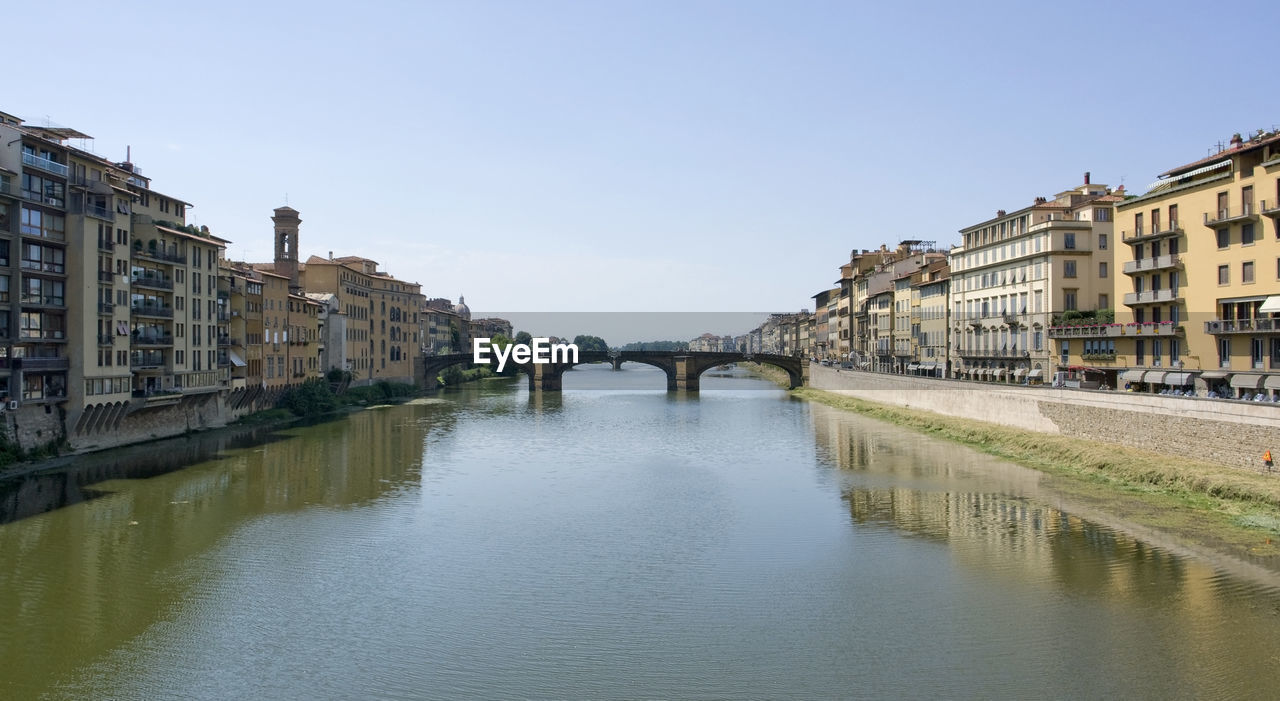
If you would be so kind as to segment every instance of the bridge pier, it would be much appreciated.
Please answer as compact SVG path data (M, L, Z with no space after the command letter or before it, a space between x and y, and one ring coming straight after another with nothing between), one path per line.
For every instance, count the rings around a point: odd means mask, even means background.
M562 387L562 375L567 366L560 364L535 364L531 363L529 373L529 388L530 392L545 391L560 391Z
M701 372L697 365L695 358L691 356L676 356L673 358L675 365L675 374L668 374L668 389L680 391L699 391L699 379Z

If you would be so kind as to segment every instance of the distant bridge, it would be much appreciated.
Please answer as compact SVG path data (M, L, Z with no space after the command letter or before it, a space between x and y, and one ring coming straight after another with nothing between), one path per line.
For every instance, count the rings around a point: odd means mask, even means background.
M809 377L809 359L784 355L729 352L639 351L579 351L578 363L514 363L508 359L508 366L515 366L528 377L530 390L557 391L561 389L563 373L577 364L610 363L616 371L625 362L636 362L660 368L666 373L668 390L698 391L700 374L711 368L730 363L747 362L771 365L787 372L791 389L807 384ZM415 381L421 389L434 389L437 385L436 379L439 373L450 366L473 363L473 356L469 353L444 355L419 355L415 360ZM489 366L496 369L496 362Z

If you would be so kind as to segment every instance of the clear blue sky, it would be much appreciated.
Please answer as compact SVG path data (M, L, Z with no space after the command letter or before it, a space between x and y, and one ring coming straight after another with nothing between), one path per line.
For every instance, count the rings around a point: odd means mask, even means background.
M466 296L479 311L795 311L835 277L850 250L911 237L953 243L959 228L1078 184L1086 169L1099 182L1140 190L1162 170L1202 157L1213 142L1280 122L1272 44L1265 33L1280 17L1275 3L1062 3L636 2L275 3L237 2L174 5L66 1L51 14L29 2L5 13L26 22L6 33L12 70L0 109L77 128L95 136L99 154L123 160L126 144L157 190L194 202L193 220L234 241L235 258L269 259L270 211L286 201L303 213L303 252L368 255L398 277L418 280L429 296Z

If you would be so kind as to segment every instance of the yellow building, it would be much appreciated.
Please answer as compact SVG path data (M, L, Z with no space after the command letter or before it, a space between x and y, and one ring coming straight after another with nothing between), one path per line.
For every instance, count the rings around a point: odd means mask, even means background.
M958 377L1001 382L1040 382L1050 378L1059 365L1045 334L1059 317L1111 308L1112 298L1114 238L1112 234L1114 205L1120 198L1104 185L1092 184L1086 172L1083 185L1058 194L1052 201L1038 196L1031 206L1012 212L998 210L996 217L961 230L962 243L951 250L950 267L952 310L952 364Z
M288 277L271 271L259 270L262 280L262 295L263 307L262 314L263 336L262 348L263 370L263 381L268 389L279 388L294 383L289 367L290 349L288 303L290 298Z
M908 370L918 374L939 377L949 377L948 366L948 351L950 347L949 290L949 268L946 261L938 261L917 271L912 277L912 324L916 350L914 357L917 367L908 366Z
M1096 329L1094 342L1103 341L1113 350L1120 381L1139 391L1191 391L1243 398L1280 395L1280 233L1276 220L1280 215L1280 133L1259 133L1247 141L1237 134L1227 148L1211 156L1168 170L1141 195L1124 200L1117 209L1123 245L1119 252L1123 274L1123 306L1117 310L1115 326Z

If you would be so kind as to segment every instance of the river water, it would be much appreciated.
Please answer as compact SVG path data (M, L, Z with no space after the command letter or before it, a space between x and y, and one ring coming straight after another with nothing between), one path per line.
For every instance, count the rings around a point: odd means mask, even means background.
M337 420L272 432L225 432L80 458L65 467L0 484L0 698L700 698L1068 698L1273 697L1280 686L1280 578L1262 567L1190 554L1159 534L1132 535L1107 514L1091 513L1040 475L970 450L798 400L736 370L705 377L699 395L668 394L660 370L629 365L619 374L597 365L566 374L564 393L531 394L515 383L486 383L409 405L368 410Z

